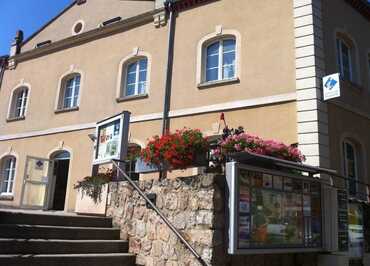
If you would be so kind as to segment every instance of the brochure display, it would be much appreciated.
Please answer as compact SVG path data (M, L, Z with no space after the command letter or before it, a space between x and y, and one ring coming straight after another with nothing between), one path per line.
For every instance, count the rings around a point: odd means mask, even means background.
M321 201L321 187L320 183L302 176L263 169L232 162L227 164L227 179L230 193L229 202L230 227L229 232L229 253L233 254L294 252L298 252L307 249L317 250L322 248Z
M128 133L130 116L130 112L125 112L97 123L96 132L96 148L94 154L94 165L106 163L110 162L113 159L122 159L122 155L127 151Z

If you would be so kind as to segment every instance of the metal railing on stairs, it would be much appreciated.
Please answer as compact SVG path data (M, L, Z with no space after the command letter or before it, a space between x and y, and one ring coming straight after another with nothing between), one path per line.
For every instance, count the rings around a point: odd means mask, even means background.
M201 256L198 253L182 235L179 231L164 215L139 187L122 169L117 162L122 162L124 161L114 159L112 162L113 164L119 172L128 182L140 195L147 203L161 218L164 222L179 239L182 243L194 256L202 266L211 266L206 262L205 262Z

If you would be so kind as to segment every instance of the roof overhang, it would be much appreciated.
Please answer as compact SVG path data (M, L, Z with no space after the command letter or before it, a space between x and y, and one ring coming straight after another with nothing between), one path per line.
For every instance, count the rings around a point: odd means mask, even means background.
M370 4L364 0L344 0L359 12L367 19L370 21Z

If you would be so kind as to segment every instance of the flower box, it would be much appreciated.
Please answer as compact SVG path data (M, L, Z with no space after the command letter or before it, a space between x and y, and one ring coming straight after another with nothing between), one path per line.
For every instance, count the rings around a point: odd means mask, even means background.
M152 173L167 170L172 170L181 169L179 168L174 168L168 165L163 165L163 163L160 167L154 164L149 164L144 161L141 157L140 157L136 159L135 168L135 173ZM187 168L194 167L203 167L208 166L209 161L208 158L207 153L196 153L193 159L193 163Z

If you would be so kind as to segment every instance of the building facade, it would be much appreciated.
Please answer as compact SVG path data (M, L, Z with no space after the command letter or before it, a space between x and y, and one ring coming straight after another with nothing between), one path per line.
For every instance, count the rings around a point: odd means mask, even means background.
M369 166L370 132L370 34L370 7L365 0L337 0L333 1L307 0L255 1L220 0L215 1L176 1L174 10L173 70L171 74L169 116L171 131L185 127L199 128L209 136L219 134L219 114L224 111L229 127L244 126L247 131L265 138L281 140L289 144L297 143L311 165L335 169L349 180L337 179L338 184L347 183L352 199L368 201ZM1 183L0 206L15 207L29 206L74 212L77 194L73 187L75 183L91 173L94 145L89 135L94 134L96 122L125 110L132 112L129 142L144 146L150 136L161 134L167 70L170 26L168 14L161 1L148 1L89 0L75 1L55 18L25 41L21 33L17 34L9 56L2 58L0 98L0 137ZM324 102L322 98L322 78L326 74L341 73L341 97ZM49 180L30 180L30 165L37 163L39 159L52 160L54 168L38 166L40 171L48 171ZM47 183L54 179L54 191L47 191ZM46 201L52 193L54 202Z

